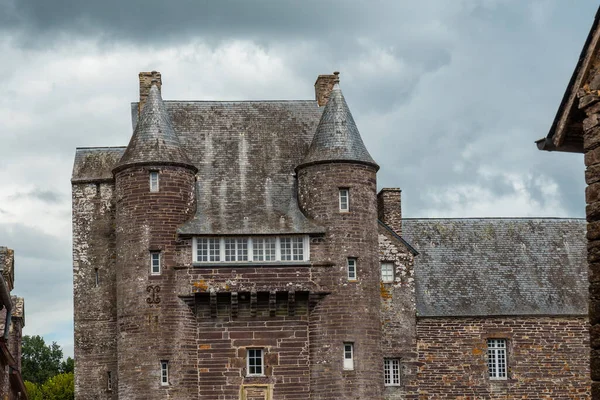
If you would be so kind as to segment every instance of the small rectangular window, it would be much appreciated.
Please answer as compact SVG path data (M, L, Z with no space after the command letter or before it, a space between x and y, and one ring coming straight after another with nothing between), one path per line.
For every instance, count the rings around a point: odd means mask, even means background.
M349 189L345 188L343 188L339 190L339 205L340 211L345 212L349 211Z
M384 382L385 386L396 386L400 385L400 359L390 359L384 359Z
M165 386L169 385L169 362L163 359L160 363L161 371L161 386Z
M220 238L197 238L197 262L207 262L220 261Z
M247 376L264 376L264 358L263 349L247 349Z
M357 280L356 262L356 258L348 258L347 261L347 270L348 280L352 281Z
M153 192L158 192L159 190L159 172L157 171L151 171L149 175L150 177L150 191Z
M353 343L344 343L344 348L343 369L345 370L354 370L353 349Z
M507 379L507 366L506 339L487 339L488 370L490 379Z
M99 269L97 268L94 269L95 275L95 287L98 287L99 285Z
M392 263L382 263L381 266L381 281L387 283L394 282L394 264Z
M107 389L108 391L112 391L112 376L111 371L108 371L107 374Z
M160 252L152 252L150 253L151 257L151 274L153 275L157 275L161 273L161 263Z
M270 238L252 238L253 250L253 261L276 261L276 238L272 237Z

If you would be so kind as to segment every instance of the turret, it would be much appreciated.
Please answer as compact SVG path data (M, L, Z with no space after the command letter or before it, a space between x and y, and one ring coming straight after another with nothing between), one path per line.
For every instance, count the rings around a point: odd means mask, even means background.
M339 79L336 72L336 78L309 149L302 163L296 167L299 187L299 204L305 214L327 229L323 244L311 247L312 262L321 273L314 272L315 280L328 295L317 305L311 314L310 348L311 358L311 399L383 399L383 357L381 351L380 291L377 231L376 173L379 167L368 153L339 86Z
M118 398L162 399L170 396L174 398L186 398L191 394L182 392L181 380L190 379L190 354L180 350L181 346L193 345L193 338L182 337L194 327L194 317L189 308L175 295L175 249L178 243L177 228L195 214L195 176L197 169L189 159L174 130L160 92L160 81L143 79L148 74L140 74L140 92L143 105L133 134L126 150L114 169L116 192L116 249L118 382L112 382L113 387L118 387Z

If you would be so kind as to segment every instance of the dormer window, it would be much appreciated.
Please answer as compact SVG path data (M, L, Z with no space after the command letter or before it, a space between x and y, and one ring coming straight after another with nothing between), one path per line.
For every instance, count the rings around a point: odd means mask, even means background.
M339 208L340 212L348 212L349 210L349 189L347 188L340 188L339 191Z
M159 190L159 172L157 171L151 171L149 175L150 181L150 192L158 192Z
M213 263L217 262L236 263L304 262L309 260L309 236L258 237L199 237L194 239L194 263Z

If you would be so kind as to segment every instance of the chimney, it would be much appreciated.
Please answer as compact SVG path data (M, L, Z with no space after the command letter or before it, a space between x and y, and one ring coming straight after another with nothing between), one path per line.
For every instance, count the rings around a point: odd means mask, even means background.
M160 92L162 84L161 76L160 72L154 71L150 72L139 72L139 93L140 97L138 105L138 116L140 115L153 82L156 82L157 86Z
M392 229L396 234L401 235L402 231L401 193L401 189L397 188L382 188L377 196L378 219L380 220Z
M319 75L315 83L315 98L320 108L326 105L329 98L330 94L333 89L335 83L339 81L339 73L337 71L330 75Z

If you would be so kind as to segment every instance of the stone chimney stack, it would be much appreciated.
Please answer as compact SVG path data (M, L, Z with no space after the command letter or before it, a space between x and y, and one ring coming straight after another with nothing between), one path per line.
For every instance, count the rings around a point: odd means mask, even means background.
M330 75L319 75L315 83L315 98L320 108L326 105L329 98L330 94L333 89L335 83L339 81L339 73L337 71Z
M161 73L156 71L150 72L139 72L139 93L140 97L138 105L138 116L140 115L149 93L151 87L153 82L156 82L158 88L160 91L162 84Z
M401 193L401 189L397 188L384 188L378 193L377 197L378 219L390 227L396 234L401 235L402 231Z

